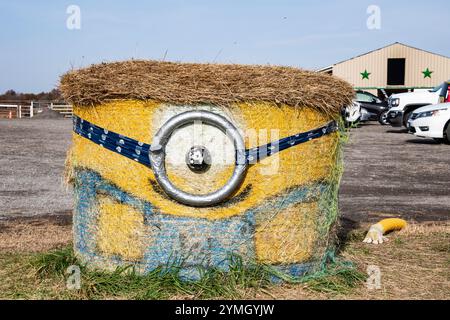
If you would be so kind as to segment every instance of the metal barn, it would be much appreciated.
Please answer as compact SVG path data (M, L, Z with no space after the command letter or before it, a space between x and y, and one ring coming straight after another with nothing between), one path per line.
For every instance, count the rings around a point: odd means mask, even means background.
M434 87L439 84L450 79L450 58L443 55L433 53L397 42L390 45L335 64L325 68L318 70L318 72L332 74L347 81L357 89L369 91L381 97L385 95L417 89L425 89Z

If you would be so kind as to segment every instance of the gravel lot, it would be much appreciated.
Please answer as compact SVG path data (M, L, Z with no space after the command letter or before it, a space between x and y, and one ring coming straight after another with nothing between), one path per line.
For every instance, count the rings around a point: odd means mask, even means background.
M25 119L5 120L1 119L0 124L0 218L55 215L66 215L71 213L72 205L71 190L67 190L63 184L62 175L66 153L70 144L71 134L71 121L63 119Z
M340 190L340 206L343 217L360 222L377 220L386 216L394 216L421 222L450 220L450 145L440 144L431 139L424 139L406 133L406 129L394 128L390 126L382 126L374 122L370 122L350 131L350 141L345 150L345 171Z
M450 219L450 145L438 144L431 140L417 138L389 126L381 126L375 123L369 123L351 130L351 137L345 151L345 171L341 186L340 201L341 211L345 221L352 223L367 223L386 216L396 216L418 221L442 221ZM53 216L58 217L70 215L72 207L71 190L67 190L61 181L65 157L71 139L71 121L60 119L22 119L20 120L0 120L0 219L40 216Z

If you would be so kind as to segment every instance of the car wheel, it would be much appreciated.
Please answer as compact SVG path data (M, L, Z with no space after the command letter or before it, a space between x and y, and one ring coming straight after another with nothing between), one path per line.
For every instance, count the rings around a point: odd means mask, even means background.
M446 128L444 132L444 141L448 144L450 144L450 122L448 122L446 126Z
M403 120L403 126L407 127L407 125L408 121L412 114L412 111L405 113Z
M385 125L389 124L388 119L388 111L386 111L381 113L378 120L381 125Z

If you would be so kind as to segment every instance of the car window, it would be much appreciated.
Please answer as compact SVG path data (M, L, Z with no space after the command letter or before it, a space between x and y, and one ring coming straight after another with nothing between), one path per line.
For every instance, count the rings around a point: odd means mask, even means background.
M356 95L357 101L366 102L373 102L374 99L375 98L367 94L363 93L357 93Z
M430 90L430 92L440 92L443 87L443 84L440 85Z

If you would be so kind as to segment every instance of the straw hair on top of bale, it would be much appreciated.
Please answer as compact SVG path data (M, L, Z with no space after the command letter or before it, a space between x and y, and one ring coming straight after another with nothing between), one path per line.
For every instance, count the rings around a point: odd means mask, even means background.
M352 88L348 83L335 77L290 67L253 65L176 63L170 62L133 60L121 62L97 64L80 70L67 72L62 78L60 88L67 101L78 106L96 105L117 99L138 100L150 100L181 105L186 104L190 105L203 104L226 105L242 102L263 101L292 106L310 107L327 114L338 114L341 107L350 103L354 95Z

